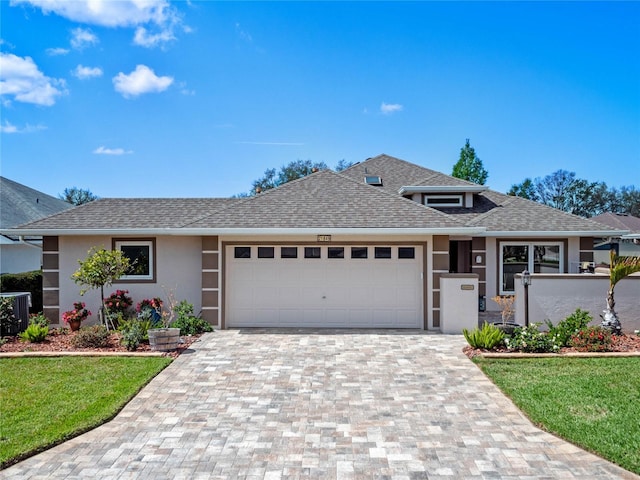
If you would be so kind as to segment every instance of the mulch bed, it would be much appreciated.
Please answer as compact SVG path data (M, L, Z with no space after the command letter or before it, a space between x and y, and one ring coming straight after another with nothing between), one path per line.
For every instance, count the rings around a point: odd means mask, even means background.
M109 335L108 346L100 348L78 348L72 345L71 339L77 334L66 329L59 330L51 330L45 341L38 343L23 342L17 337L3 337L7 342L0 346L0 353L17 352L123 352L127 352L126 348L120 343L121 336L120 333L113 333ZM195 335L191 336L181 336L182 342L174 352L169 352L162 354L166 356L176 357L188 349L191 344L198 340L201 335ZM141 343L134 352L152 352L148 343Z
M640 336L633 334L624 334L619 336L613 336L613 342L610 352L640 352ZM497 348L493 350L475 349L470 346L463 347L463 352L470 358L487 353L519 353L504 348ZM577 353L582 351L572 347L563 347L557 353L562 354Z

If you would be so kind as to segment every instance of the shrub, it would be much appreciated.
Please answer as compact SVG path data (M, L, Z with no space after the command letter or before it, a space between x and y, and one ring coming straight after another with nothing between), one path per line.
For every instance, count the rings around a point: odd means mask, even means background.
M138 318L132 318L128 320L121 320L118 328L122 335L121 342L129 351L135 351L141 343L148 341L148 331L152 325L152 321L149 319L146 320Z
M568 346L573 335L586 328L593 319L589 312L578 308L570 315L563 320L561 320L555 327L549 320L545 321L549 329L549 335L554 338L555 343L560 346Z
M610 331L599 326L592 326L581 330L571 337L570 345L580 351L593 352L605 352L611 350L612 342L612 335Z
M122 316L126 316L133 303L132 297L128 296L129 290L119 290L119 289L104 300L104 304L107 311L110 315L117 316L117 314L121 314Z
M15 274L11 273L7 273L0 275L0 291L5 292L31 292L31 312L40 312L43 308L43 279L41 270L39 270Z
M10 332L15 331L18 327L20 323L19 319L15 317L13 305L14 305L14 299L9 297L0 297L0 336L6 335Z
M99 348L108 346L109 332L103 325L96 325L92 326L84 327L77 332L71 340L72 345L77 348Z
M34 343L39 343L45 340L49 332L49 327L40 325L36 323L30 323L30 324L25 331L19 334L19 338L23 341Z
M517 328L511 338L507 338L505 341L509 349L529 353L536 353L555 352L559 350L560 346L554 341L554 337L546 333L539 330L540 323L534 323L526 327Z
M49 322L45 315L42 313L39 313L35 314L31 314L29 320L29 324L33 324L38 325L42 327L47 327L49 326Z
M176 317L175 321L171 323L171 327L176 328L180 328L180 335L193 335L213 331L213 327L203 319L193 315L194 309L193 305L184 300L182 300L175 306L174 311Z
M463 335L471 347L475 348L492 349L503 342L505 334L498 328L485 322L482 329L476 328L474 330L470 331L463 329Z

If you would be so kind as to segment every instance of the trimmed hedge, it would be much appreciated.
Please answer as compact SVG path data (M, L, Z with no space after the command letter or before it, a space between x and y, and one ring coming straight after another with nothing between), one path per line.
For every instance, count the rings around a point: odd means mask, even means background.
M0 292L30 292L32 305L30 309L30 313L38 313L43 311L43 278L41 269L17 274L8 273L0 275Z

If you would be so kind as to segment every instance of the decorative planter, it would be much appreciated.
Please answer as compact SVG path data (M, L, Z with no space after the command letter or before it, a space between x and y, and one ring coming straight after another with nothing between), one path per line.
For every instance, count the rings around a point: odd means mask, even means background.
M69 321L69 327L71 331L78 331L80 328L81 324L81 320L73 320Z
M178 346L180 339L180 328L154 328L148 330L149 343L152 350L166 352L175 350Z
M507 335L513 335L513 332L514 334L516 328L522 327L522 325L516 323L510 322L508 322L504 323L500 321L501 322L493 322L492 325L496 327L502 331Z

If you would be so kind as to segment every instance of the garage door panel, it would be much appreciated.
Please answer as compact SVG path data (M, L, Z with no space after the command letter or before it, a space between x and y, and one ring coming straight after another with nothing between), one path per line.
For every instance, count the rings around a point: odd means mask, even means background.
M256 247L252 247L253 258L235 260L233 247L227 247L225 294L226 298L225 311L226 325L232 327L262 326L267 327L287 326L373 328L422 328L422 248L416 247L416 258L398 260L396 246L392 250L392 259L374 259L374 247L368 247L368 259L352 259L350 247L345 247L345 259L327 259L327 247L321 247L321 259L304 258L304 246L298 246L299 259L273 259L255 258ZM281 253L276 247L276 258Z

